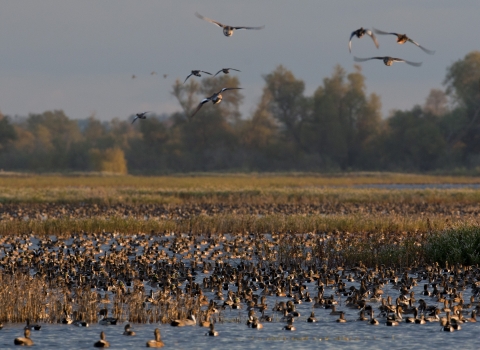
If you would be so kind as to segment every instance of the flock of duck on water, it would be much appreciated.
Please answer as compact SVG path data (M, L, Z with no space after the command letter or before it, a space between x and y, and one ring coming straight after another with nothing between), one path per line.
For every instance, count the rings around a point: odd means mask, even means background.
M428 54L433 55L435 51L427 49L409 37L407 35L393 32L387 32L376 29L371 30L361 27L351 33L348 45L351 53L352 38L356 37L360 39L366 35L371 37L378 50L379 46L378 41L374 33L381 35L395 35L397 44L403 44L409 42L415 45ZM232 26L223 24L219 22L203 16L198 13L194 14L199 18L209 22L223 29L223 34L228 37L232 36L234 31L243 29L256 30L264 29L266 26L247 27L249 26ZM400 58L388 56L377 56L366 58L353 57L356 62L363 62L374 59L382 60L386 66L390 66L395 62L403 62L413 66L418 67L422 65L422 62L414 62ZM203 105L210 101L215 105L221 102L223 97L222 93L226 91L240 88L226 87L201 100L197 107L190 117L191 118L198 112ZM201 77L201 72L210 75L213 74L202 70L191 70L191 73L185 78L184 84L190 76L194 76ZM230 68L221 68L214 76L218 75L221 72L228 75L230 70L240 71L238 69ZM137 119L146 119L146 114L150 112L142 112L135 115L137 116L133 119L132 124Z
M287 236L273 233L266 235L244 233L196 235L190 234L153 233L134 236L115 233L81 233L55 240L44 238L35 243L31 236L3 237L0 241L0 263L3 268L3 280L8 286L1 299L12 294L8 289L9 285L22 282L20 272L30 271L25 280L40 280L43 289L52 288L39 294L52 294L53 299L35 302L45 305L45 310L35 311L31 319L88 328L88 322L97 322L97 316L104 316L98 322L101 326L115 326L123 322L167 323L174 327L200 326L209 328L207 336L219 336L214 325L221 322L231 310L246 311L246 325L251 329L262 329L264 323L281 324L284 331L294 331L304 322L317 322L315 314L322 313L322 323L331 316L340 324L355 321L371 325L398 326L402 323L422 324L438 322L442 330L450 332L460 330L462 324L476 322L476 314L480 306L480 269L476 266L441 266L414 263L401 269L383 266L368 267L360 263L350 267L332 262L324 264L312 254L307 259L293 255L288 260L273 254ZM287 241L294 246L302 246L313 251L315 246L335 237L326 238L313 234L290 234ZM40 330L40 325L30 323L28 317L24 335L14 340L16 345L32 345L31 330ZM145 346L158 347L163 345L159 330L155 329L155 340L149 341ZM104 331L94 346L109 347ZM297 307L311 308L311 316L302 318ZM135 333L128 323L122 335L134 337ZM56 288L65 295L64 304L52 290ZM54 314L54 306L64 311L61 318ZM141 309L142 316L135 316L132 310ZM465 291L470 294L467 304L463 295ZM345 316L358 311L358 317ZM122 314L122 310L130 310L129 314ZM9 274L14 282L6 281ZM149 294L144 290L150 285Z

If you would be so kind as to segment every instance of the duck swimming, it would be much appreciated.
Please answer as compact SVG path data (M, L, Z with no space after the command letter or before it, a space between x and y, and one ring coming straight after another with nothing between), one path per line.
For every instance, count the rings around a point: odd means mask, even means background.
M33 340L30 339L30 329L25 328L24 331L24 337L18 337L14 339L14 344L16 345L27 346L31 346L34 344Z
M218 92L213 94L209 97L204 98L199 104L197 108L191 116L191 118L198 112L203 105L209 101L210 101L214 104L218 104L219 103L222 101L223 97L221 93L225 91L236 89L243 89L241 88L223 88Z
M192 326L196 325L196 319L194 315L192 314L185 319L180 319L174 320L171 322L171 326L177 327Z
M102 331L100 334L100 340L94 343L94 347L102 348L106 348L110 346L109 342L107 341L106 340L105 333Z
M205 335L212 336L218 336L219 334L218 332L214 330L214 324L215 323L211 322L210 327L210 331L205 334Z
M354 56L354 60L357 62L362 62L370 60L375 59L383 60L384 64L388 66L390 66L395 62L404 62L410 65L418 67L422 65L422 62L414 62L405 60L400 58L396 58L388 56L377 57L363 58L359 58Z
M189 77L193 75L196 76L201 77L201 74L199 73L203 73L207 74L212 75L211 73L205 71L199 70L192 70L190 74L188 75L184 81L184 83L186 82Z
M352 38L355 36L360 39L361 38L366 34L371 37L378 50L379 46L379 45L374 33L370 30L362 27L352 32L350 36L349 45L349 50L351 54L351 46Z
M254 27L238 26L237 27L226 25L203 16L196 12L195 15L199 18L209 22L223 28L223 32L225 36L229 37L233 35L233 30L250 29L257 30L264 29L265 26Z
M123 335L130 336L135 336L136 334L131 328L130 324L127 324L126 326L125 324L124 331Z
M422 49L425 52L432 55L436 52L425 48L410 38L405 34L400 34L392 32L386 32L373 28L375 29L373 29L376 34L385 35L393 35L397 36L397 43L399 44L403 44L407 42L410 42Z
M154 331L155 339L153 340L151 340L146 343L146 347L159 348L164 346L164 344L161 338L160 330L157 327Z

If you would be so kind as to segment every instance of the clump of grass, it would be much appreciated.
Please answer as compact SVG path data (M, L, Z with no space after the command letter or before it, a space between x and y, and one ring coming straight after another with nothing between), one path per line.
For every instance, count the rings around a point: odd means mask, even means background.
M425 254L428 261L434 263L436 262L442 265L451 264L457 264L472 265L480 263L480 228L478 225L466 224L461 224L444 230L431 233L428 237L425 246Z

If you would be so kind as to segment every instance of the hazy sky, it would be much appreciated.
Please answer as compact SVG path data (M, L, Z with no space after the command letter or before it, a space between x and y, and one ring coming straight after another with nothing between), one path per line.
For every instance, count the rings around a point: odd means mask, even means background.
M125 118L138 111L171 112L181 109L170 92L175 79L184 79L192 69L202 69L213 73L226 66L242 70L238 74L245 98L241 111L248 117L259 99L264 83L262 76L273 71L281 63L306 83L306 94L310 95L332 72L335 65L340 64L349 72L353 70L353 55L364 57L389 55L423 63L420 68L398 63L389 68L379 61L361 63L368 91L381 95L384 115L393 109L409 109L415 104L423 104L431 88L441 88L447 67L471 51L480 49L480 1L425 0L397 1L369 0L362 1L276 0L208 0L204 1L192 0L13 0L1 2L0 15L0 112L13 116L62 108L70 118L83 119L94 113L100 119ZM429 56L412 44L397 45L394 36L379 36L380 50L375 48L370 38L353 39L351 55L348 50L349 33L362 26L407 34L425 47L436 51L435 55ZM236 31L232 37L225 37L221 29L194 16L196 11L205 16L226 24L238 26L266 26L263 31Z

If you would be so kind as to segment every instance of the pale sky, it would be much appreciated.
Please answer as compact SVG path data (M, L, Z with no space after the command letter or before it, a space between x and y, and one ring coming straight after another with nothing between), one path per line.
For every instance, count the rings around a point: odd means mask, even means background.
M282 0L135 0L11 0L1 2L0 21L0 112L12 116L61 109L72 119L82 119L94 114L98 119L109 120L115 117L125 119L138 111L152 111L158 114L181 110L170 91L175 79L184 80L193 68L214 73L225 66L242 70L238 75L245 98L241 110L244 117L249 117L260 97L264 82L262 76L273 71L281 63L306 83L306 95L310 95L332 72L335 65L339 64L349 72L353 71L353 57L391 56L424 63L418 68L399 63L389 67L377 60L361 63L368 93L374 92L381 95L384 117L393 109L409 109L416 104L423 104L431 88L442 88L447 66L474 50L480 50L480 1L424 0L395 1L373 0L358 1ZM411 43L397 45L394 36L378 36L380 48L376 49L370 38L353 39L351 55L348 50L348 40L351 32L361 26L406 34L427 48L436 51L435 56L428 55ZM265 30L237 30L232 37L224 37L221 28L195 17L196 12L220 22L235 26L265 26Z

